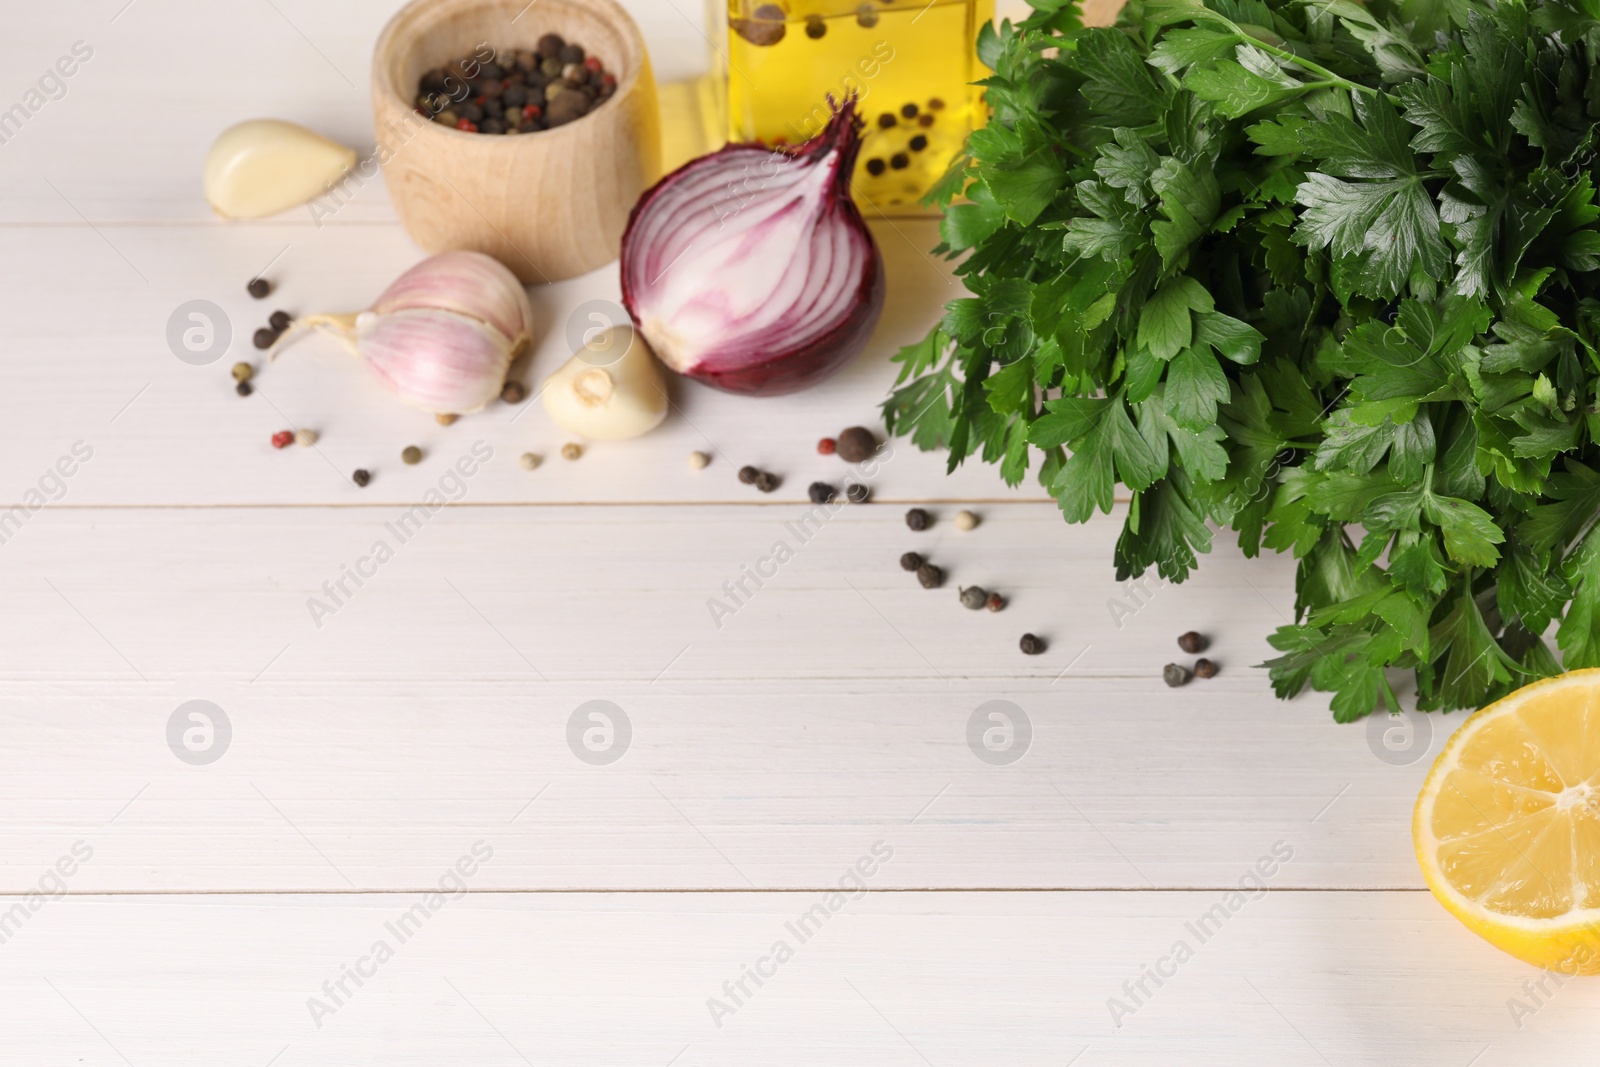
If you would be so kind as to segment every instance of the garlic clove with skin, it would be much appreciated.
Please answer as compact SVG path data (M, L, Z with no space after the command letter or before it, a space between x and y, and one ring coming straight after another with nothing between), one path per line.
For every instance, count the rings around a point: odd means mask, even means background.
M310 201L344 176L356 164L357 152L296 124L280 120L264 119L243 122L224 131L212 145L204 165L203 182L206 199L219 216L230 219L255 219L269 216Z
M621 440L639 436L657 427L665 418L670 403L660 367L644 338L630 326L613 326L597 335L546 381L542 393L544 405L557 424L571 433L596 441Z

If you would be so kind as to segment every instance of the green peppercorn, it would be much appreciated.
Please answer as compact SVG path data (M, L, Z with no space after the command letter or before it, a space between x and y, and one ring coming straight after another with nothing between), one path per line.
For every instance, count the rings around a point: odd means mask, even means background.
M974 586L961 589L959 595L962 605L970 610L981 610L985 607L988 600L988 592L980 587Z
M1187 668L1175 663L1170 663L1163 668L1163 678L1167 686L1175 688L1186 685L1190 681L1191 673Z
M253 365L247 362L239 362L233 365L231 373L236 382L246 382L253 378L254 369Z
M401 456L403 463L407 465L416 465L422 461L423 457L423 453L421 449L413 445L403 449Z

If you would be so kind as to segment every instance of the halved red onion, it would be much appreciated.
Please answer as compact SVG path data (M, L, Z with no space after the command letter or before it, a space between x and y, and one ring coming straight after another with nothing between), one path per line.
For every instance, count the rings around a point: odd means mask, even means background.
M861 125L853 96L837 107L828 127L812 141L785 151L754 144L733 144L681 167L647 192L635 208L622 241L621 270L623 302L632 319L662 361L674 370L730 392L772 396L811 387L863 351L881 314L886 282L879 250L850 194L850 180L859 149Z

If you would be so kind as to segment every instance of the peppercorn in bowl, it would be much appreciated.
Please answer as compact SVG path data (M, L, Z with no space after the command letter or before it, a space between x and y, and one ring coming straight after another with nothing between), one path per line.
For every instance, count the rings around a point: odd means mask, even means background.
M617 258L629 211L660 172L660 119L650 59L637 26L613 0L415 0L394 17L379 37L373 61L372 88L378 159L399 217L414 240L427 252L462 249L484 252L503 262L525 282L554 281L589 272Z

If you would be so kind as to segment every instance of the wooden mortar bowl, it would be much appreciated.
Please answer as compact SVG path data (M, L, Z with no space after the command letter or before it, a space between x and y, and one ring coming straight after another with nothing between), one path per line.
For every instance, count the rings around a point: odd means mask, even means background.
M377 40L372 68L372 93L378 155L395 208L408 233L425 251L476 250L497 258L527 283L555 281L587 273L617 259L629 214L643 193L661 176L660 117L652 69L643 38L629 15L613 0L414 0L393 17ZM481 134L448 128L419 115L414 106L420 77L429 70L475 54L483 44L498 52L529 50L548 32L580 44L619 79L614 95L581 119L547 131L514 135Z

